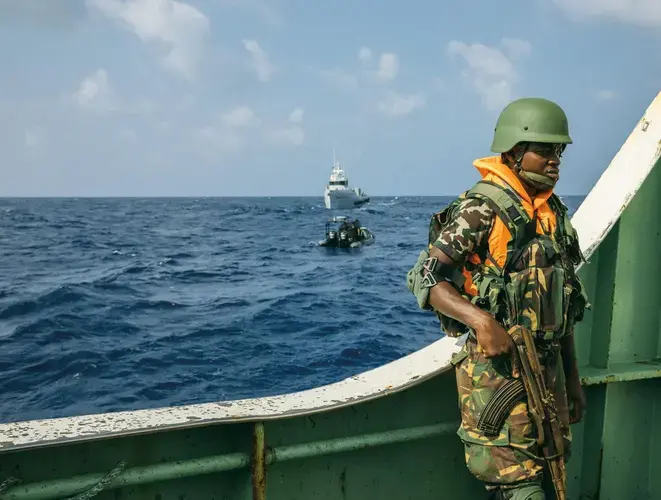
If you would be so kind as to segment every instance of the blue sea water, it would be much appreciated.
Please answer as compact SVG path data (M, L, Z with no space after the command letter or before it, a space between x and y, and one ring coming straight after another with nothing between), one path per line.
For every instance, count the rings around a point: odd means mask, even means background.
M304 198L40 199L0 199L0 421L13 421L254 397L301 390L333 382L404 356L436 340L441 335L435 315L419 310L405 283L405 275L426 242L429 216L449 202L450 198L414 197L375 198L367 207L342 213L356 217L376 234L376 244L353 252L330 252L315 246L324 235L325 220L334 213L324 209L321 197ZM584 197L564 197L573 214Z

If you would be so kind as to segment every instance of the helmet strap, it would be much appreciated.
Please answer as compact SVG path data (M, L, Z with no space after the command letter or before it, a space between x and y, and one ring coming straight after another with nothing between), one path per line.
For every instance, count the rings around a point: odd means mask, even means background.
M556 181L544 175L539 174L520 170L519 175L526 183L535 188L543 191L545 190L552 189L556 185Z

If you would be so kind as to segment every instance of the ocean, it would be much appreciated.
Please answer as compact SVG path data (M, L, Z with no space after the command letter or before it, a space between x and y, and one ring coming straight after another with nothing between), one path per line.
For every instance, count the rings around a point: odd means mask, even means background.
M325 210L321 197L291 198L0 199L0 395L0 422L149 408L263 396L302 390L337 381L394 360L434 342L441 334L435 315L419 309L404 279L426 242L429 216L451 200L446 197L380 197L358 210L339 212ZM375 244L353 252L329 251L315 246L324 237L325 221L334 214L356 217L375 234ZM572 214L585 197L563 197Z

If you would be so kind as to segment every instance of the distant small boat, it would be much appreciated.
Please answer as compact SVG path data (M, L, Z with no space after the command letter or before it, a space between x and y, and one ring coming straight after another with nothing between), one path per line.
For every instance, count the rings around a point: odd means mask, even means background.
M349 182L344 170L339 162L335 158L333 154L333 166L328 184L326 185L324 195L324 201L327 209L351 209L359 207L369 202L370 199L361 188L349 188Z
M338 216L330 219L326 222L326 236L324 240L319 241L318 245L322 247L333 248L359 248L365 245L371 245L375 240L374 236L369 229L360 225L358 220L343 216ZM339 227L334 225L339 223Z

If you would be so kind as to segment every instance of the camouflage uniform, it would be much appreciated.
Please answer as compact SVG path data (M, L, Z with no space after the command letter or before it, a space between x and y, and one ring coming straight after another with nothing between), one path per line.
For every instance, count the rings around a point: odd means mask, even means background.
M430 222L428 243L438 248L455 262L455 266L443 265L424 249L407 275L407 286L423 310L434 310L429 303L430 290L440 281L450 282L465 299L487 312L506 329L516 327L526 329L534 340L547 387L553 389L556 412L565 443L564 450L567 460L571 438L568 404L560 348L562 338L570 334L589 304L574 267L584 259L565 205L551 192L557 180L544 174L523 169L523 156L528 150L547 162L558 159L567 144L572 144L566 114L557 104L542 98L523 98L510 103L501 113L496 124L491 151L500 155L473 162L483 176L482 180L441 211L433 215ZM484 411L495 392L512 381L511 355L486 358L475 338L475 333L459 321L435 310L446 335L455 337L469 332L464 348L453 357L461 414L461 425L457 432L464 444L467 469L501 500L544 500L544 493L540 485L544 463L537 441L537 428L528 415L527 398L514 398L503 408L499 399L489 411ZM546 203L536 204L533 218L523 206L520 195L513 187L514 183L521 182L545 195ZM501 153L510 153L511 165L502 165ZM505 424L491 414L499 410ZM499 252L497 263L490 251Z
M454 358L461 416L461 424L458 433L465 446L465 457L468 468L475 477L486 484L488 490L498 485L505 487L524 482L541 482L544 463L537 446L535 429L529 417L526 401L518 402L508 417L500 434L494 438L486 437L477 427L477 422L484 407L496 390L511 378L511 365L508 357L486 358L473 337L468 337L465 347ZM491 207L481 200L469 198L461 201L453 216L439 235L434 245L454 260L459 268L465 265L471 269L467 259L473 253L477 254L483 262L486 258L487 240L496 214ZM558 414L565 438L565 452L568 459L571 436L564 373L560 356L556 355L546 378L547 387L556 387L555 395Z
M440 234L434 245L440 249L461 267L465 263L470 253L481 253L475 250L485 247L491 229L495 213L489 205L478 199L468 198L460 202L455 217L451 220Z

